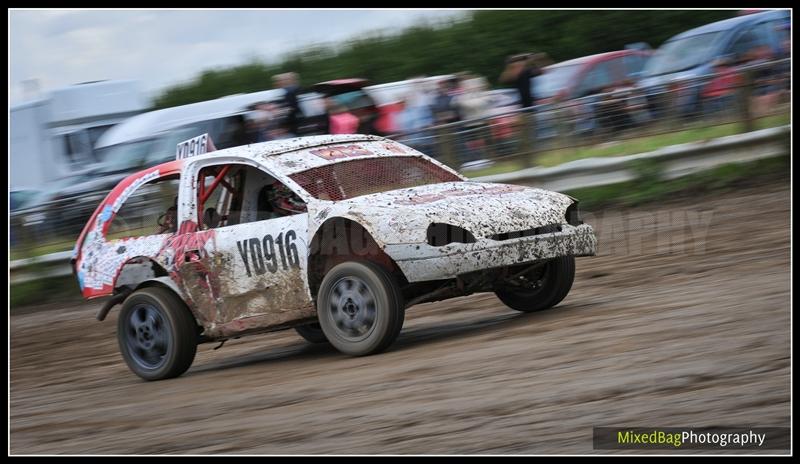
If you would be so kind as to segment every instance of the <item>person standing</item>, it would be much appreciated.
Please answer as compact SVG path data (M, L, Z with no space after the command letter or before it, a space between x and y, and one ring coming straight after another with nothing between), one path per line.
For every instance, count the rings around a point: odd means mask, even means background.
M305 117L300 107L298 97L300 89L299 84L299 76L293 71L273 76L273 80L275 87L283 89L285 92L283 99L283 105L286 113L283 122L283 126L290 135L290 137L294 137L298 135L298 130L301 120Z
M431 109L435 125L441 125L459 121L461 118L457 108L454 102L454 97L457 91L458 78L444 79L438 83L437 91L434 97Z
M498 81L507 84L513 84L519 94L522 111L518 120L521 133L519 139L522 144L521 151L529 151L534 142L539 139L538 116L535 111L535 91L532 80L543 73L542 67L550 62L549 57L541 52L534 54L522 54L509 57L506 61L506 66Z
M543 65L549 60L546 54L541 53L531 54L525 54L512 55L506 62L506 67L500 77L499 82L507 84L513 84L520 96L520 101L522 108L531 108L535 103L535 89L533 89L532 80L537 76L541 75Z
M477 77L467 76L463 82L463 92L454 98L454 103L458 109L459 114L466 120L475 120L482 119L488 116L488 112L490 108L491 101L487 93L488 89L488 84L484 77Z
M462 168L474 165L480 161L484 165L491 162L483 159L488 142L486 135L487 123L486 119L489 114L491 102L487 93L488 84L484 78L480 77L464 76L462 83L462 93L455 97L454 103L465 122L462 127L463 131L463 141L460 146Z

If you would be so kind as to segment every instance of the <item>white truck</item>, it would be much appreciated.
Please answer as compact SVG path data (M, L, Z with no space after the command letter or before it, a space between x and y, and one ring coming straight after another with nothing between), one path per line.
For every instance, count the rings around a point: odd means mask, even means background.
M10 190L40 190L58 179L85 169L90 165L98 161L94 148L97 139L110 127L145 110L147 106L146 100L135 81L101 81L79 84L55 90L44 98L13 106L10 110L10 155L11 161Z

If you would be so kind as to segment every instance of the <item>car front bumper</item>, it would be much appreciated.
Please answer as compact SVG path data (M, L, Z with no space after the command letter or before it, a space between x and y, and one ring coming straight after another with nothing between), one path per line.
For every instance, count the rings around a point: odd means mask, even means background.
M444 246L436 247L423 243L386 245L384 250L397 264L409 282L418 282L453 278L462 274L482 270L534 262L567 255L580 256L591 256L596 254L596 238L592 227L587 224L574 226L563 223L561 232L554 232L499 241L483 238L474 243L452 243Z

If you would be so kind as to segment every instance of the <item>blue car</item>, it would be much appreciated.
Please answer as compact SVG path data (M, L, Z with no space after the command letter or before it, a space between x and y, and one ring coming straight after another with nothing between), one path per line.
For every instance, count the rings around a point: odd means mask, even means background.
M626 109L627 105L609 105L612 99L619 102L640 77L642 70L652 53L646 44L640 43L630 45L624 50L613 51L577 58L545 67L544 72L533 80L532 92L537 98L537 135L540 140L557 136L559 119L566 116L572 126L570 130L578 135L595 133L599 130L617 130L633 126L639 123L638 114L634 114Z
M664 43L646 65L637 86L647 97L651 112L660 117L665 108L666 92L680 89L678 96L681 109L684 114L696 114L699 106L703 79L712 74L713 63L720 58L726 58L738 62L749 52L757 47L769 46L774 57L788 57L788 52L786 48L790 18L788 10L771 10L737 17L709 24L678 34Z

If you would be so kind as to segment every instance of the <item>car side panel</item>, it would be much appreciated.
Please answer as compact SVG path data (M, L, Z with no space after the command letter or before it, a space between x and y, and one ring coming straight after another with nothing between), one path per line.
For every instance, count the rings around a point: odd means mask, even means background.
M219 337L261 327L275 326L315 316L315 311L309 290L307 276L308 235L307 214L299 214L291 216L196 232L192 235L213 232L213 239L196 241L194 247L182 249L178 267L179 285L191 300L191 304L203 320L207 337Z

